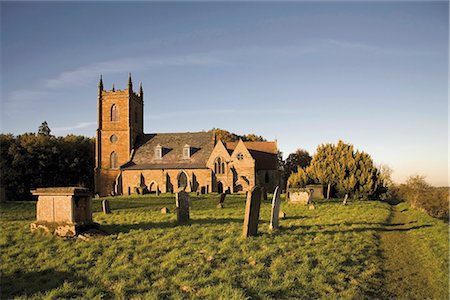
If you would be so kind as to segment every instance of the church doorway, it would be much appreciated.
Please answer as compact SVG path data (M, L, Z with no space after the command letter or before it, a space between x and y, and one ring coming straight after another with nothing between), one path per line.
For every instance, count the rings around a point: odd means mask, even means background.
M186 174L183 172L181 172L178 177L178 188L182 190L185 190L187 186L188 181L187 178Z
M222 182L219 181L217 185L218 191L218 193L223 193L223 186Z

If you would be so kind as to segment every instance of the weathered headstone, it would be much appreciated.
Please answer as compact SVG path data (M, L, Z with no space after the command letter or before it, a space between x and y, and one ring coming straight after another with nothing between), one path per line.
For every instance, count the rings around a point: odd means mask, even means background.
M227 194L226 193L222 193L221 192L220 197L219 203L222 204L224 203L225 199Z
M314 192L314 191L315 190L311 189L309 191L308 201L307 204L314 204L312 203L312 199Z
M105 199L105 200L102 201L102 209L104 214L111 214L111 211L109 201Z
M218 203L216 207L220 209L224 208L223 204L222 203Z
M162 209L161 207L161 213L164 214L168 214L170 212L168 208L167 207L163 207Z
M267 202L268 200L267 192L265 187L261 187L261 193L262 201Z
M279 227L279 217L281 200L280 195L279 187L277 186L274 192L273 197L272 204L271 217L270 224L269 228L272 230L280 228Z
M180 223L185 223L189 221L189 206L190 201L188 192L183 191L181 191L176 194L176 203L177 221Z
M310 211L311 210L314 210L315 208L315 206L312 202L309 206Z
M286 213L282 211L280 211L279 214L279 218L282 219L286 219Z
M257 234L259 218L260 209L261 201L261 191L259 187L255 185L251 191L247 193L246 207L243 228L243 237L246 238L250 236L256 236Z
M348 195L349 194L345 194L343 202L343 205L347 205Z

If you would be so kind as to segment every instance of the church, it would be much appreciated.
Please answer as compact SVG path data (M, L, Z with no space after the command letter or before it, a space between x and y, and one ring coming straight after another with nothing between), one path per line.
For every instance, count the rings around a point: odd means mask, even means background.
M245 192L258 185L271 192L279 185L280 175L278 168L278 150L276 141L260 142L222 142L213 131L145 134L143 130L144 93L141 83L137 93L133 91L132 75L129 75L127 88L123 90L113 88L107 92L104 88L101 76L98 87L98 127L96 133L95 166L95 193L100 196L117 195L128 195L136 193L151 192L173 193L182 190L189 192L209 193L214 192L218 193L227 192L234 193Z

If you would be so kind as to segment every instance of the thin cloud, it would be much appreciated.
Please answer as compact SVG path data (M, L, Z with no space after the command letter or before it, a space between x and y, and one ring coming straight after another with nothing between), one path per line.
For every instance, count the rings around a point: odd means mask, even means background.
M142 70L154 67L177 66L208 66L225 64L225 62L217 59L206 54L192 54L184 56L161 58L157 59L149 57L129 58L125 58L96 63L95 63L72 70L63 72L58 76L56 78L44 80L44 86L51 89L58 88L62 86L73 85L83 85L88 83L97 78L98 74L126 73L131 70L135 71Z
M203 116L220 115L262 115L285 114L297 114L296 110L278 109L267 109L261 110L245 109L237 110L227 109L222 110L209 110L187 111L176 111L160 113L152 114L145 117L145 120L155 120L168 118L173 117L187 117L200 116L205 117Z
M322 48L332 47L337 48L346 49L350 49L358 51L369 52L375 54L379 54L401 56L428 56L435 55L435 52L424 51L420 51L408 49L402 50L404 49L399 49L383 47L376 46L358 42L352 41L347 41L332 39L321 39L322 44Z
M55 133L59 134L60 133L64 133L84 128L95 127L97 123L95 122L81 122L72 126L62 127L57 127L52 129L52 132Z

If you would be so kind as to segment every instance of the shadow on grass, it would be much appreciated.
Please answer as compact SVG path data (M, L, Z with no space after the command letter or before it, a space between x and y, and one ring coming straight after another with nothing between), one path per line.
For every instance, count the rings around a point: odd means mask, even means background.
M77 276L72 273L59 271L52 269L41 270L43 271L29 272L19 272L11 274L2 274L1 288L1 299L9 299L21 296L30 297L38 293L45 293L61 286L66 282L83 282L93 286L99 286L99 284L90 282L84 277ZM84 295L80 292L74 292L59 296L66 298L83 297ZM112 296L108 290L103 287L102 292L107 298L111 298Z
M338 230L320 230L322 228L326 228L332 226L338 226L342 224L328 224L326 225L297 225L281 228L284 230L290 231L294 231L300 229L308 230L315 229L319 229L319 230L302 232L302 234L308 235L325 234L334 234L352 232L357 232L355 233L368 231L385 232L392 232L396 231L399 232L403 232L420 229L421 228L432 227L432 225L428 224L421 225L404 228L397 228L375 227L361 227L353 228ZM387 226L382 223L366 223L366 225L378 225ZM399 223L394 225L400 225Z
M102 230L110 234L123 233L128 233L133 230L142 230L159 229L172 228L180 226L186 226L198 224L201 225L211 225L235 223L243 223L243 219L231 218L218 219L216 218L205 218L203 219L192 219L187 223L180 224L176 221L154 222L144 222L133 224L102 224L101 227Z

